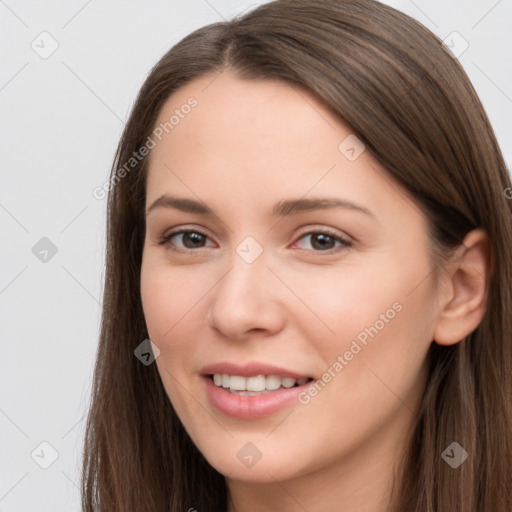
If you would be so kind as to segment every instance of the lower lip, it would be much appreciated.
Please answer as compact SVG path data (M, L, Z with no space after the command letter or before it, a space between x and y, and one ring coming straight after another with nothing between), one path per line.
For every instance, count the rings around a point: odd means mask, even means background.
M202 376L205 382L207 395L211 403L222 413L228 416L247 420L263 418L272 414L282 409L295 400L297 400L298 395L311 383L309 382L303 385L290 388L283 388L263 394L254 396L240 395L231 393L224 388L216 386L211 378L207 376Z

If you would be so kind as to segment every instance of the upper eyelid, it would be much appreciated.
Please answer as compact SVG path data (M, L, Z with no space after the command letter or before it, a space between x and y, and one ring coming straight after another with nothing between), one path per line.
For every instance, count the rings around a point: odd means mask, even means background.
M198 233L202 235L211 239L210 235L205 231L208 231L202 228L189 227L185 226L186 227L181 227L171 228L163 231L161 238L165 238L186 232L193 232Z
M321 233L325 233L331 236L336 237L347 240L353 240L350 236L339 232L335 228L321 227L312 227L306 228L297 235L297 239L307 234Z

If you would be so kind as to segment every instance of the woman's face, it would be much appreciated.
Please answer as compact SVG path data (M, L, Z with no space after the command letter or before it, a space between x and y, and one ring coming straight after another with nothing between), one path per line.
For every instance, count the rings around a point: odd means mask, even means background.
M146 230L141 279L142 300L149 336L161 352L156 363L170 401L191 438L213 467L231 479L270 482L298 477L351 461L388 461L403 448L425 385L427 352L433 336L437 299L424 217L407 192L392 179L340 120L310 93L282 83L245 81L225 73L199 79L178 90L167 102L156 125L168 123L151 151L146 197Z

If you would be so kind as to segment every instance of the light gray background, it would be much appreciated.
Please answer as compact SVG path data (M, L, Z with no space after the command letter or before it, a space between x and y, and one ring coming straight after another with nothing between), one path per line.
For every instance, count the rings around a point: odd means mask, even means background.
M106 201L93 198L92 190L107 180L116 145L134 98L149 69L172 45L197 27L232 16L262 2L234 0L210 0L133 2L85 0L43 2L0 0L0 43L3 49L0 73L0 128L1 154L0 223L2 234L0 287L1 331L0 382L0 512L54 512L79 510L79 465L84 424L100 321ZM433 1L391 0L385 2L415 17L443 39L456 30L470 45L460 58L484 104L509 165L512 161L512 31L512 0ZM33 246L45 236L57 247L57 253L43 262L32 253ZM32 42L42 52L51 49L50 36L38 36L46 30L60 46L45 60L31 48ZM40 442L48 442L59 456L47 470L39 467L52 461L52 449Z

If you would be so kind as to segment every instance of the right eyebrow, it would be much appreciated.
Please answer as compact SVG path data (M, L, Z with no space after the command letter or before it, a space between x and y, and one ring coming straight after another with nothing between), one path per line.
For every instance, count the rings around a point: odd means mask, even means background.
M203 203L192 199L172 197L165 194L154 201L148 208L146 212L146 216L155 209L160 208L170 208L177 209L184 212L193 213L211 216L215 216L215 213L207 206Z

